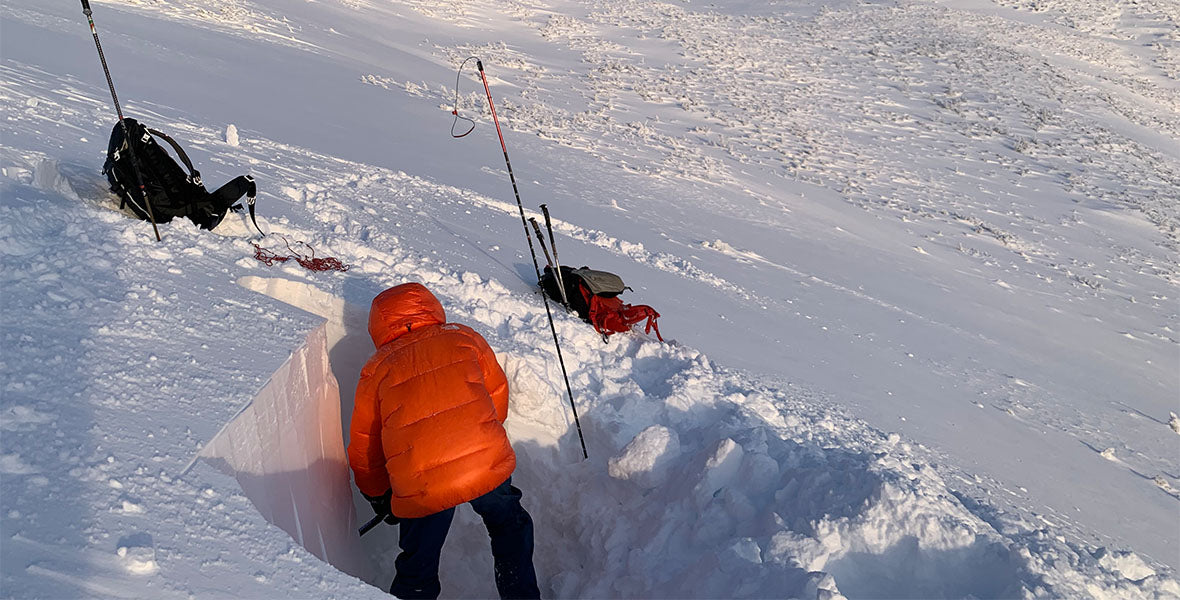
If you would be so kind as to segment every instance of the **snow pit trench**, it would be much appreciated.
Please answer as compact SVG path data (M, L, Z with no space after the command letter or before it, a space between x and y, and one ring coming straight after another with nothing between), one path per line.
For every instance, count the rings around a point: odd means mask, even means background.
M350 415L352 388L342 397L339 373L332 372L334 355L354 341L344 334L346 318L356 317L345 313L345 303L304 283L289 280L248 277L240 281L243 286L287 302L326 319L269 379L258 394L202 450L199 456L238 480L243 491L267 521L281 528L314 555L342 571L385 589L389 587L371 557L389 551L390 538L375 531L361 538L356 534L360 519L370 516L371 509L351 484L342 419L342 400L347 400ZM341 361L339 366L359 372L364 356L356 361Z
M624 354L674 353L651 361L677 365L650 393L634 391L643 414L611 409L609 401L582 416L593 459L585 462L561 456L559 438L568 433L559 416L509 420L519 458L516 478L536 525L538 581L545 596L637 597L672 594L687 597L757 597L782 593L803 597L868 598L886 595L917 597L1002 597L1023 589L1024 561L1009 554L990 529L948 501L941 487L931 491L890 465L897 458L864 451L817 447L769 433L784 426L779 409L744 403L717 402L700 415L667 409L671 399L688 394L697 376L708 378L712 367L672 348L617 348ZM367 299L380 290L358 290L351 303L302 282L276 278L244 277L239 284L327 319L272 376L256 397L203 448L200 456L234 477L262 515L322 560L379 588L387 589L393 577L397 527L379 526L361 539L355 532L372 511L351 484L344 437L360 367L373 350L367 332ZM496 597L487 532L465 504L458 509L441 561L443 597ZM507 353L506 371L520 407L536 417L546 409L534 404L552 399L527 359ZM765 411L763 427L739 427L737 437L717 437L722 423ZM623 364L617 377L633 382L634 373ZM702 428L661 425L688 419ZM607 369L599 386L615 376ZM716 399L715 389L698 392ZM637 430L637 420L654 423Z
M199 456L235 478L260 513L320 559L383 590L388 589L395 571L393 563L397 553L397 528L381 525L359 538L357 528L372 516L371 508L352 484L346 451L346 431L360 370L374 349L367 331L368 304L360 304L381 290L357 290L355 304L321 290L306 282L249 276L240 279L238 284L324 318L326 322L309 334L304 344L274 373L258 395L203 448ZM442 557L443 594L448 597L492 597L496 595L488 537L480 519L465 505L458 508Z

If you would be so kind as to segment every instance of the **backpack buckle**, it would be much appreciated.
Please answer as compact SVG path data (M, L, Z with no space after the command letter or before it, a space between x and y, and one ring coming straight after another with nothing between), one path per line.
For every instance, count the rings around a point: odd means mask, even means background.
M118 150L114 152L112 156L114 161L119 161L121 158L121 154Z
M141 138L141 142L145 143L145 144L151 141L151 138L150 134L145 131Z
M194 176L190 177L191 182L198 186L203 186L203 183L201 178L199 174Z

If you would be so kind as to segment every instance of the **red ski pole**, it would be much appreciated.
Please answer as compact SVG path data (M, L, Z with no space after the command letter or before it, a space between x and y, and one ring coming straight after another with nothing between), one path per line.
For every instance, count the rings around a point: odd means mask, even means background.
M487 97L490 109L499 139L517 203L523 228L524 228L538 282L541 278L541 274L519 193L518 188L512 169L504 139L481 60L477 60L477 66ZM586 447L578 416L576 407L557 336L547 296L543 293L542 295L562 372L584 459L588 458Z

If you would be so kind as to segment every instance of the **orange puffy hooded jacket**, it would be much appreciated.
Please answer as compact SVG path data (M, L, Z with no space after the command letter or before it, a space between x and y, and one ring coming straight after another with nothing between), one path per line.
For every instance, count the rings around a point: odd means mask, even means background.
M490 347L480 335L465 325L446 323L443 307L430 291L419 283L407 283L388 289L373 299L368 330L378 350L361 371L350 429L349 458L357 486L365 495L378 496L392 489L391 512L398 517L420 518L477 498L504 482L515 469L515 456L502 424L507 417L508 383Z

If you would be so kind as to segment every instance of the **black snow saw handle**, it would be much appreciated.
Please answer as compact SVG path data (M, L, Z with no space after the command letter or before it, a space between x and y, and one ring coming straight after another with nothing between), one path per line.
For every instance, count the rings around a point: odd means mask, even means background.
M360 527L358 531L358 535L362 536L382 522L385 518L384 515L377 515L365 524Z

